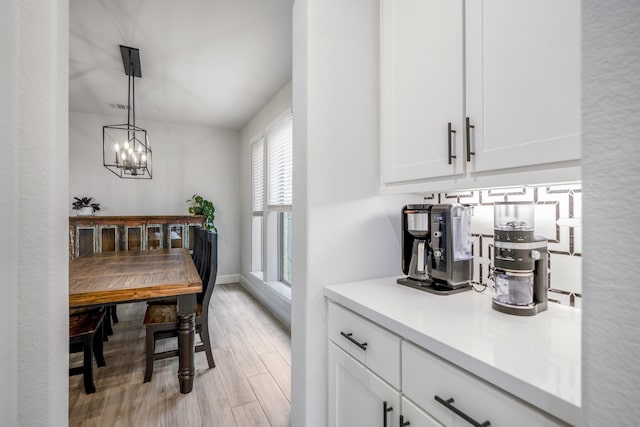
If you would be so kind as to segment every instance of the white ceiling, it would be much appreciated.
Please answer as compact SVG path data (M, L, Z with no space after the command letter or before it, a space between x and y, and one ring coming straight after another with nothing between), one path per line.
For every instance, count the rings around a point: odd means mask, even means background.
M126 110L115 109L108 104L127 104L127 81L119 48L120 44L140 49L142 79L135 78L136 118L240 130L273 95L291 79L291 11L294 0L70 0L69 79L69 107L71 111L121 116L126 123Z

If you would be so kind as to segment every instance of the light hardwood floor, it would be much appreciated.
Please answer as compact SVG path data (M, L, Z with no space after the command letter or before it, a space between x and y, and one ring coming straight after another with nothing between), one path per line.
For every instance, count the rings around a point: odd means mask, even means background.
M146 303L125 304L118 306L119 323L114 325L114 333L105 344L104 351L106 366L98 369L94 366L94 380L97 391L89 396L84 393L81 375L69 378L69 426L211 426L232 427L289 426L291 393L290 378L291 351L289 330L238 284L217 284L212 299L210 325L212 344L216 367L208 370L204 351L195 355L196 374L191 394L180 394L177 376L178 358L155 361L152 381L143 385L144 367L144 328L142 322ZM82 354L70 355L70 363L76 364ZM167 347L175 346L175 339L161 344Z

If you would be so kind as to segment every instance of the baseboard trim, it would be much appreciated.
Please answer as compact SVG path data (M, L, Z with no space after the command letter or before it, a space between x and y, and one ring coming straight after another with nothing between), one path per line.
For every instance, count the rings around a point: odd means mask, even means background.
M236 283L240 281L240 275L238 274L230 274L226 275L218 275L216 279L216 284Z
M261 281L257 284L257 279L253 281L248 279L240 274L239 277L239 283L259 301L286 326L290 329L291 327L291 301L275 290Z

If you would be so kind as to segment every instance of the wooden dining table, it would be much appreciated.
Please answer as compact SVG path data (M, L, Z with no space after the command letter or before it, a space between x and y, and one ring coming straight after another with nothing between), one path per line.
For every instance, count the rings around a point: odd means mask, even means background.
M194 371L195 320L196 294L202 291L202 282L189 253L188 249L177 248L142 251L128 251L95 253L69 260L69 308L98 306L116 303L143 301L177 296L178 312L178 335L179 363L178 376L181 393L190 393L193 387Z

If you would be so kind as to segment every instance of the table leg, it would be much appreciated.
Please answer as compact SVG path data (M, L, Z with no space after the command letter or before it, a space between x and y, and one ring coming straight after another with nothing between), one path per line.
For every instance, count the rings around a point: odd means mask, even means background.
M195 369L194 364L195 332L195 313L196 297L194 293L189 295L180 295L178 298L178 336L179 362L178 377L180 385L180 392L184 394L192 392Z

